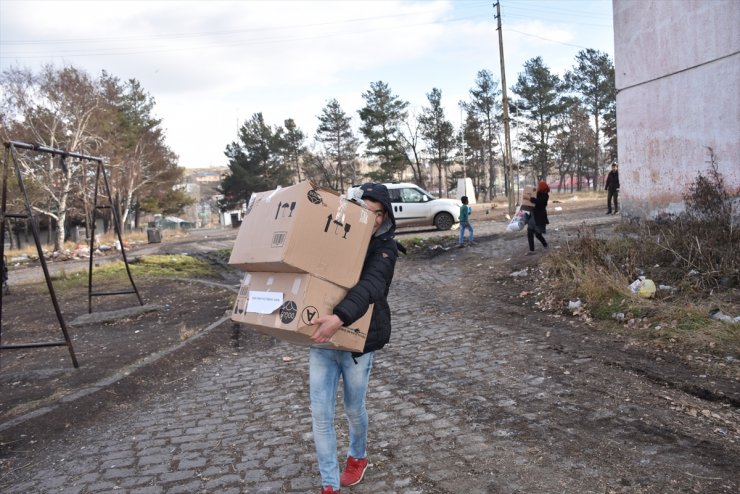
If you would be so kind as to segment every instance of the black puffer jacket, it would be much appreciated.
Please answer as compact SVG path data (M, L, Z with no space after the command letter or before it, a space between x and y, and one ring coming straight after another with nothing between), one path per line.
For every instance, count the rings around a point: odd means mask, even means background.
M389 195L385 186L378 184L363 184L363 199L368 198L381 202L388 213L387 219L371 239L362 270L360 279L356 285L350 289L345 297L333 310L346 326L351 324L364 315L370 304L375 304L363 353L379 350L390 340L391 330L391 312L387 300L398 254L398 249L395 239L395 222Z

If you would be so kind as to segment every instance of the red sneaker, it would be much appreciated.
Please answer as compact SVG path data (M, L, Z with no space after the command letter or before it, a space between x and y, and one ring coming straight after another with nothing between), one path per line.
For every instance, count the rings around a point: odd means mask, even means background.
M362 479L368 464L368 458L358 459L348 455L345 471L342 474L340 480L340 486L352 486L358 484Z
M326 487L322 487L321 492L321 494L338 494L341 492L339 491L334 491L332 486L328 486Z

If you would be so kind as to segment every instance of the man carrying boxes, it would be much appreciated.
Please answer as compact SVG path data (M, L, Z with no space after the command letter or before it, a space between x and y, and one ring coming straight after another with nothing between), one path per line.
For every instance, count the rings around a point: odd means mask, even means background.
M311 338L315 330L313 319L332 311L334 307L358 281L374 225L374 218L369 211L329 190L319 188L308 181L299 184L253 195L234 244L229 263L247 272L242 282L232 316L232 320L287 341L308 346L316 344ZM323 346L359 352L364 349L370 318L368 314L340 332Z
M390 340L391 318L387 298L399 249L394 238L395 221L387 188L380 184L366 184L360 187L356 203L345 201L329 191L305 183L253 197L236 241L230 263L249 271L242 285L232 319L293 342L312 345L309 351L310 393L314 437L322 483L321 493L338 493L341 486L355 485L361 480L367 467L367 440L368 420L365 401L374 354ZM346 467L340 478L334 422L339 377L343 380L344 409L348 419L350 436ZM256 222L248 218L258 209L271 215ZM358 252L363 256L354 274L345 265L357 264L355 257ZM266 222L261 229L254 229L255 224Z

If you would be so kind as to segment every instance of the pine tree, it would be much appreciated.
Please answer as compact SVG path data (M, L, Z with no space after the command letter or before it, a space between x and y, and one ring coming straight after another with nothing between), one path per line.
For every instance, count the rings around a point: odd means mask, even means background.
M380 169L369 173L370 178L376 181L390 181L402 175L407 164L407 160L398 128L407 116L406 109L409 103L392 94L391 90L387 84L381 81L371 83L371 88L362 95L367 105L358 111L362 122L361 131L366 140L366 154L373 159Z
M342 191L357 181L356 159L359 142L355 136L351 126L351 117L345 113L336 99L331 99L324 108L319 118L319 124L316 134L316 140L323 144L326 158L330 166L332 181L329 185L337 190Z
M274 189L278 186L289 186L292 182L291 178L292 172L288 165L284 151L283 130L279 128L274 129L265 123L262 113L255 113L240 129L239 135L240 143L234 142L227 146L225 153L229 160L229 168L230 172L221 183L221 191L224 197L219 205L222 210L231 209L249 201L252 193L265 191Z
M535 179L546 179L552 165L552 153L551 148L552 142L558 130L560 118L565 109L561 93L562 83L559 77L551 72L540 57L536 57L525 62L524 72L519 74L517 82L511 89L518 97L514 103L517 109L517 113L524 129L524 133L521 137L525 145L523 151L524 160L530 165Z
M594 175L605 169L600 146L600 133L601 129L600 120L613 106L616 99L614 65L607 54L594 49L587 49L579 52L576 57L576 64L572 71L566 73L565 80L570 90L578 94L594 119L594 127L596 132ZM594 180L594 189L598 186Z
M437 88L433 88L431 93L426 94L429 102L430 106L423 109L423 112L419 119L421 126L422 135L427 145L427 149L431 157L432 164L436 167L438 175L439 198L443 195L443 172L449 164L449 155L453 147L454 131L452 123L446 119L443 107L441 101L441 91Z
M496 197L496 164L494 158L495 154L494 149L500 127L500 119L499 114L500 106L497 102L500 95L498 84L494 79L492 73L487 70L482 70L477 73L475 82L476 86L470 90L471 102L466 105L466 110L476 118L480 124L479 127L482 131L484 159L488 170L488 198Z

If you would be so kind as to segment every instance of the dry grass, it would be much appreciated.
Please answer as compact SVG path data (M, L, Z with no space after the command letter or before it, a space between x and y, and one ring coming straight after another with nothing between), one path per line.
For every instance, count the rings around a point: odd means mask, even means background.
M671 286L671 289L658 289L653 298L645 299L632 292L629 287L639 269L635 267L650 258L643 252L639 252L640 241L620 238L602 239L585 235L574 241L567 243L557 252L550 253L544 262L549 281L545 295L554 306L565 307L568 300L580 299L584 305L583 313L598 322L599 327L622 326L633 329L643 336L723 354L735 354L740 346L740 324L730 324L712 319L709 314L716 309L733 316L738 316L738 291L735 287L721 290L698 289L696 281L666 282L660 273L676 274L680 269L661 270L659 263L651 264L644 274L655 281L656 286Z
M740 315L740 249L740 230L732 226L732 213L728 209L732 195L725 190L721 178L714 169L707 177L700 175L686 198L687 210L680 215L642 222L638 225L621 224L612 236L600 239L593 230L583 229L575 239L565 243L559 252L553 252L546 258L544 266L549 276L548 298L561 301L580 299L585 305L585 313L603 323L607 321L649 331L649 336L734 354L740 347L740 324L730 324L710 318L711 312L718 309L733 317ZM653 298L644 299L631 292L629 286L639 275L652 279L658 289Z
M598 191L588 190L576 191L572 193L568 192L558 192L553 190L549 194L551 203L567 203L571 204L581 202L585 204L589 204L596 200L606 203L606 193L600 190ZM508 208L508 198L504 197L500 197L495 199L490 203L495 211L506 211Z
M9 259L16 257L23 257L36 258L38 255L37 248L31 235L28 242L21 249L13 248L5 248L5 256ZM122 237L124 245L136 243L146 243L148 239L145 231L126 232ZM96 245L113 245L118 238L112 230L104 234L96 234ZM88 246L88 242L84 240L76 243L71 241L65 242L62 250L72 252L76 250L79 246ZM166 229L162 231L162 239L165 240L185 234L182 231L174 229ZM44 234L41 244L43 250L46 254L53 252L54 248L53 243L46 243Z

